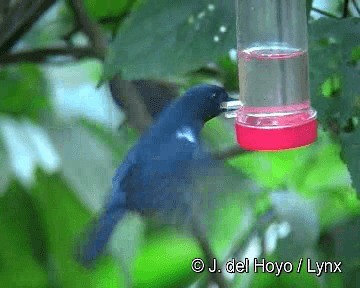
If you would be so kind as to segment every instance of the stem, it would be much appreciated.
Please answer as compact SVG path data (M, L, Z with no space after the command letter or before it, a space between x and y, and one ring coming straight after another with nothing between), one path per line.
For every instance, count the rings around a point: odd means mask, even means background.
M5 53L9 51L25 33L29 31L33 25L43 14L46 11L57 1L55 0L22 0L17 2L17 4L12 8L10 10L7 15L3 20L0 26L0 54Z
M360 15L360 7L358 3L357 4L356 0L352 0L352 2L358 14Z
M87 47L82 48L78 47L62 47L58 48L48 48L38 49L23 51L0 55L0 64L10 64L23 62L42 63L46 62L50 57L63 56L69 56L73 57L77 59L88 58L92 58L96 56L91 48Z
M349 0L344 0L343 13L342 18L346 18L348 15L349 10L348 8L349 4Z
M70 3L73 9L76 21L80 26L83 31L88 37L93 46L95 53L101 58L105 58L106 51L107 47L107 40L105 35L97 23L90 18L87 14L82 0L71 0Z
M120 100L129 121L138 131L142 132L148 128L152 122L152 118L149 113L142 99L133 87L125 86L119 75L110 80L110 88L113 99L118 99ZM75 18L82 31L86 34L93 46L94 51L97 56L104 60L108 46L106 34L102 30L100 26L88 16L82 0L70 0L70 4L73 10ZM135 92L133 93L123 93L125 92Z
M340 19L340 18L330 13L323 10L319 9L315 7L312 7L312 10L322 15L329 17L329 18Z
M234 146L227 148L223 150L219 151L213 153L213 157L218 160L224 160L228 159L241 155L248 153L251 153L244 150L237 145L234 145Z
M206 235L205 231L199 222L197 222L194 218L192 225L193 234L197 240L201 248L205 254L206 261L208 264L213 262L213 259L216 259L216 257L212 250L209 242L205 235ZM217 284L219 288L227 288L228 286L226 281L222 275L223 274L219 273L214 272L216 273L211 273L210 277L211 277L213 281Z
M241 251L244 251L246 247L249 243L253 237L255 237L258 233L260 229L258 228L264 229L264 227L266 227L275 220L275 213L273 209L271 209L268 211L258 219L250 229L250 230L244 238L243 237L234 241L234 243L230 249L229 253L228 253L226 258L225 260L226 262L228 258L233 257L238 257Z

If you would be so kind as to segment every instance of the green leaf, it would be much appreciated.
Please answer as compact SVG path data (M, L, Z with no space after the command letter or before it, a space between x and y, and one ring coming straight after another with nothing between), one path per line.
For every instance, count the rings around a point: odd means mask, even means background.
M327 189L333 189L343 187L351 188L351 183L348 171L347 170L339 155L340 153L340 145L334 144L330 142L318 147L317 151L313 151L312 155L301 165L299 165L298 170L303 172L301 173L297 173L292 176L296 179L296 189L302 192L308 196L313 196Z
M351 177L353 186L357 192L360 198L360 163L359 159L360 153L360 130L358 127L354 132L350 133L342 133L340 137L342 145L342 156L344 160L348 167Z
M235 194L226 195L226 192L222 198L221 196L221 201L215 209L212 210L207 220L207 229L209 237L209 241L219 261L224 261L232 245L234 245L241 239L245 238L247 233L254 221L254 212L252 209L256 202L246 198L246 195L254 191L239 190L237 189ZM232 188L226 187L228 185L224 183L224 192ZM237 176L241 177L241 173ZM240 178L238 182L241 182ZM232 257L235 255L229 255Z
M0 283L2 287L48 287L47 273L45 269L47 248L44 233L42 229L41 222L33 201L29 194L18 183L12 183L4 197L0 197Z
M90 213L78 200L75 194L59 175L47 176L42 173L38 173L37 177L38 181L31 191L35 201L37 209L42 219L45 232L46 230L49 262L49 273L52 277L52 286L73 288L76 287L123 287L124 283L124 278L123 274L119 272L118 266L112 260L107 257L103 257L97 264L91 272L87 271L77 263L74 257L77 247L82 239L81 235L90 220Z
M322 287L318 279L311 274L306 271L306 269L302 269L300 273L297 273L294 271L290 273L283 273L277 277L274 274L276 273L261 273L263 272L254 273L252 282L250 287L255 288L268 288L272 287L283 288L300 288L305 287L314 288L318 288ZM274 257L266 257L266 261L272 261L270 262L279 261L285 261L282 259L278 259ZM297 262L294 260L293 265L294 269L296 269Z
M295 170L299 164L306 160L308 154L311 147L306 147L294 150L275 152L270 152L250 153L228 160L229 165L242 170L249 175L261 185L263 185L268 188L274 189L282 187L291 180L290 176L294 173L298 173L298 170Z
M146 228L144 219L139 215L135 213L130 212L125 215L115 229L109 243L109 246L111 254L117 257L122 268L128 273L127 277L131 276L129 272L133 266L140 247L141 247L144 242L145 237L144 236L145 228Z
M360 59L360 46L355 47L352 51L352 61L359 61Z
M191 263L194 258L200 258L204 256L196 241L191 238L171 233L156 234L139 252L139 256L136 258L133 270L134 286L136 288L149 287L147 288L176 287L186 287L186 284L189 284L200 275L195 273L191 269Z
M291 232L287 237L278 241L277 253L283 261L288 261L297 260L302 256L303 256L306 250L313 247L317 242L320 230L319 227L319 221L314 204L310 201L305 199L294 193L290 192L274 192L271 196L274 209L280 221L285 221L291 226Z
M47 48L53 46L57 46L62 43L63 37L69 34L73 29L75 25L75 21L71 10L66 7L66 1L58 1L55 9L51 9L51 12L46 14L33 24L29 32L24 35L21 40L26 49L43 48Z
M10 66L0 71L0 85L1 89L0 106L0 113L7 113L18 116L27 116L33 119L37 119L44 110L51 108L47 96L47 84L44 76L40 69L36 65L30 64L21 64L23 65Z
M357 287L358 280L360 275L360 244L359 237L360 221L360 217L356 217L348 221L343 223L339 225L329 232L327 236L327 241L323 241L323 250L331 252L327 256L328 260L332 260L337 262L342 260L342 274L344 281L344 287Z
M136 142L139 136L137 131L125 125L118 131L114 131L103 125L94 122L87 119L82 119L81 124L91 132L91 134L107 146L107 148L110 148L112 152L112 157L115 163L120 164L123 158L127 152Z
M95 19L99 19L105 17L115 17L120 15L129 9L135 1L133 0L85 0L84 3L89 15Z
M104 203L104 199L111 187L111 180L114 174L115 170L119 163L114 159L112 149L87 129L76 123L73 123L72 127L59 127L56 129L49 128L48 131L50 137L61 158L62 164L62 172L66 180L71 186L86 206L94 211L99 211Z
M318 190L316 195L314 201L319 217L321 229L322 231L326 231L331 228L348 219L357 215L360 215L360 202L357 198L354 189L350 188L347 185L342 187L328 187L324 189Z
M206 124L202 132L202 135L211 146L214 150L218 151L227 147L231 145L235 145L234 130L233 124L228 120L218 118L214 118ZM231 122L233 122L232 118Z
M339 76L338 75L334 75L326 80L323 84L322 87L322 94L326 97L330 97L334 96L334 94L340 91L341 87L341 81Z
M169 78L175 75L181 75L205 65L223 55L236 46L235 33L235 8L234 3L220 0L208 1L209 0L189 1L149 0L139 7L127 20L120 29L107 55L105 63L105 78L108 79L120 72L125 79Z
M0 138L0 176L1 174L0 181L0 199L2 195L2 194L6 192L10 183L11 179L11 170L9 164L8 157L7 159L6 151L2 143Z
M349 118L360 113L360 73L358 68L353 62L352 56L354 48L358 46L360 41L360 18L348 18L340 20L336 20L327 18L322 18L310 24L310 73L311 85L312 103L318 112L318 118L325 127L329 126L330 121L335 121L339 127L344 127ZM326 80L337 75L340 79L341 87L336 96L330 98L323 96L321 86Z
M221 81L223 84L226 90L233 91L238 91L239 87L238 68L236 61L233 61L228 55L225 56L220 58L219 63L218 63L221 73Z

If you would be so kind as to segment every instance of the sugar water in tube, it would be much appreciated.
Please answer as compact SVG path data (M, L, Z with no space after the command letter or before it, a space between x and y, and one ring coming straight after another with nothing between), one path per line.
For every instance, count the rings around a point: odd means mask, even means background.
M241 147L248 150L271 151L301 147L313 143L317 137L316 111L311 108L309 90L308 61L308 49L306 0L237 0L237 48L240 96L240 105L237 111L235 125L237 140Z

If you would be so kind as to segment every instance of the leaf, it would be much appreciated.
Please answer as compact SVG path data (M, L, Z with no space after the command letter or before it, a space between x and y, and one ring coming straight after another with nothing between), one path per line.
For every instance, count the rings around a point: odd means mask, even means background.
M85 1L84 2L85 6L90 16L96 19L99 19L105 17L115 17L122 14L123 13L130 8L135 1L133 0L87 0Z
M319 190L314 201L320 221L321 230L326 231L331 228L348 219L360 214L360 202L357 198L354 189L350 188L347 185L342 187L335 187L323 189Z
M72 31L75 24L74 18L71 10L66 7L66 1L59 1L48 11L50 12L43 14L45 15L33 24L29 32L25 34L22 38L22 48L30 50L36 48L46 48L64 44L62 38Z
M0 181L0 198L7 190L11 180L11 170L9 166L9 162L7 156L5 152L5 148L2 144L1 138L0 141L0 176L1 174Z
M236 58L234 59L228 55L225 56L220 58L218 63L221 73L221 83L223 83L226 90L231 91L238 91L239 87L238 69L237 64L237 60ZM230 52L234 52L235 56L235 58L237 53L235 49L234 50Z
M278 216L279 220L287 222L290 226L291 231L289 236L278 241L277 253L282 260L287 261L297 260L302 256L308 248L312 248L317 242L320 230L319 227L319 220L314 206L312 202L304 199L292 192L274 192L271 197L275 212Z
M236 45L235 34L235 8L234 3L220 0L179 1L155 0L149 0L139 7L127 20L120 29L108 52L105 63L105 78L110 79L116 74L121 72L124 79L144 79L169 78L176 75L180 75L196 69L223 55Z
M29 135L25 130L23 124L16 120L11 117L2 117L0 120L0 132L2 135L2 139L7 156L8 160L8 166L11 170L11 172L16 178L21 183L26 187L31 186L35 179L34 178L36 167L38 163L36 152L33 148L32 142L33 134Z
M218 118L214 118L206 124L202 132L203 137L204 137L209 145L216 151L222 150L231 145L235 145L234 131L233 124L229 121L224 119Z
M65 128L49 129L49 132L62 158L63 166L63 172L64 177L73 188L81 201L89 208L94 211L99 211L103 205L104 199L109 192L111 185L112 177L116 166L120 164L122 159L127 151L137 138L137 134L131 130L127 133L123 133L122 137L116 134L102 125L83 119L80 125L75 123L69 128ZM130 216L125 217L114 231L109 247L113 255L117 256L124 269L128 269L142 239L142 223L140 219Z
M309 30L310 36L310 72L312 103L318 112L318 118L325 127L329 126L330 121L336 121L339 127L343 127L351 116L360 114L360 73L358 68L352 61L352 54L355 47L359 46L360 40L360 18L348 18L340 20L336 20L327 18L322 18L312 23ZM320 87L329 77L334 77L334 75L340 76L341 88L334 97L323 97Z
M355 62L360 60L360 46L355 47L352 51L352 61L356 61Z
M318 116L323 125L327 128L334 125L338 128L345 129L350 119L360 115L360 71L358 66L354 60L354 52L359 47L360 39L360 18L348 18L343 20L325 19L321 19L315 22L310 26L311 36L311 47L310 53L311 67L310 74L312 81L312 87L313 104L318 111ZM358 149L359 137L359 132L353 132L349 134L343 133L340 134L340 139L343 146L342 151L343 158L347 164L352 178L353 185L359 193L360 189L360 185L358 179L360 169L357 159L355 155L359 155ZM340 89L331 89L333 94L325 95L330 97L324 97L320 92L320 86L325 80L340 77Z
M48 287L48 282L46 269L46 255L47 251L46 242L40 219L32 199L28 193L17 183L12 183L4 197L0 197L0 283L2 287Z
M360 158L359 160L360 154L360 127L351 133L341 133L340 137L342 145L342 156L344 160L348 167L351 177L353 186L356 190L359 198L360 196Z
M81 124L98 140L105 144L108 149L110 148L112 152L112 157L115 163L120 164L125 154L136 142L139 136L137 131L131 128L126 125L122 126L120 130L115 132L104 125L91 121L87 119L81 119Z
M47 84L44 76L40 69L36 65L30 64L21 64L23 65L10 66L0 71L0 85L1 89L0 106L0 112L7 113L18 116L27 116L36 120L45 109L50 109L50 104L47 98Z
M337 262L342 261L342 274L344 281L344 287L357 287L357 281L360 274L360 240L359 236L360 224L360 217L356 217L348 221L343 223L339 225L330 231L322 244L324 246L323 249L330 252L327 256L328 260L332 260Z
M303 287L318 288L322 287L318 279L311 274L306 271L306 269L302 269L300 273L293 271L291 273L287 273L283 272L277 278L274 274L276 273L261 273L263 272L254 273L254 277L250 287L255 288L268 288L272 287L283 288L301 288ZM274 257L266 257L267 262L283 261L283 259L277 259ZM296 261L293 262L294 271L296 269L297 265Z
M66 180L75 191L86 206L94 211L99 211L104 203L104 199L111 187L111 181L116 167L118 163L114 161L112 150L104 143L98 139L84 127L74 123L72 127L60 127L56 129L48 128L49 135L61 158L62 164L62 172Z
M115 229L109 243L109 247L112 255L116 256L118 258L122 268L128 273L131 271L131 267L134 265L134 261L138 255L139 249L144 242L145 222L143 218L139 215L135 213L127 213L127 215L122 219ZM130 274L126 274L127 276L131 276Z
M111 85L112 97L117 106L121 109L125 106L121 99L121 95L126 94L129 99L138 97L140 99L144 102L146 109L154 119L156 118L163 109L169 105L172 100L176 98L179 94L179 90L178 86L172 83L163 81L143 80L132 80L134 81L119 80L117 85ZM131 119L128 119L131 124Z
M340 153L341 146L330 142L316 148L318 148L300 167L300 164L297 171L302 171L302 173L295 173L293 177L296 179L296 189L308 196L314 196L319 194L327 189L334 189L344 187L351 189L351 182L349 174L339 155Z
M194 258L201 258L204 254L192 238L186 237L172 233L163 233L157 235L148 241L148 242L139 252L139 256L136 258L133 270L134 286L136 288L149 287L147 288L176 287L186 287L186 284L190 284L198 275L191 270L191 263Z
M255 191L249 191L244 188L243 190L236 189L236 193L232 195L233 194L226 195L227 190L232 189L226 184L224 184L224 195L221 199L221 203L209 214L207 221L207 229L209 237L209 241L213 249L214 253L219 261L224 261L233 246L237 244L239 240L245 238L247 233L253 224L254 220L254 212L252 209L256 202L246 198L246 194L250 194ZM241 174L237 175L240 179ZM231 255L229 256L233 257L236 255Z
M52 286L68 288L81 287L124 287L124 278L123 273L119 273L118 267L112 260L107 257L103 257L91 271L87 271L77 263L74 257L77 245L82 238L79 236L90 219L90 213L78 200L75 194L59 175L47 176L42 173L38 173L37 178L37 184L32 188L31 192L42 220L44 229L47 237L49 264L48 268L53 282Z
M261 185L263 185L268 188L274 189L282 187L290 180L291 175L298 172L297 168L299 164L306 160L306 157L312 147L305 147L300 149L285 151L273 152L250 153L228 160L230 165L236 168L241 169L248 174Z

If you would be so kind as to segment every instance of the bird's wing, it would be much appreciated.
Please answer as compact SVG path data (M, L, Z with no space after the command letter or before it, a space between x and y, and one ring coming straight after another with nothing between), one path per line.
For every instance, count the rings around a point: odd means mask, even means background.
M209 165L211 158L209 154L205 152L204 146L200 143L200 139L186 127L180 129L165 139L157 143L149 142L152 144L139 152L137 159L139 159L125 180L124 189L129 192L127 196L127 203L130 209L152 214L157 213L168 215L176 211L183 215L189 213L189 207L199 200L196 194L195 179L209 170Z

